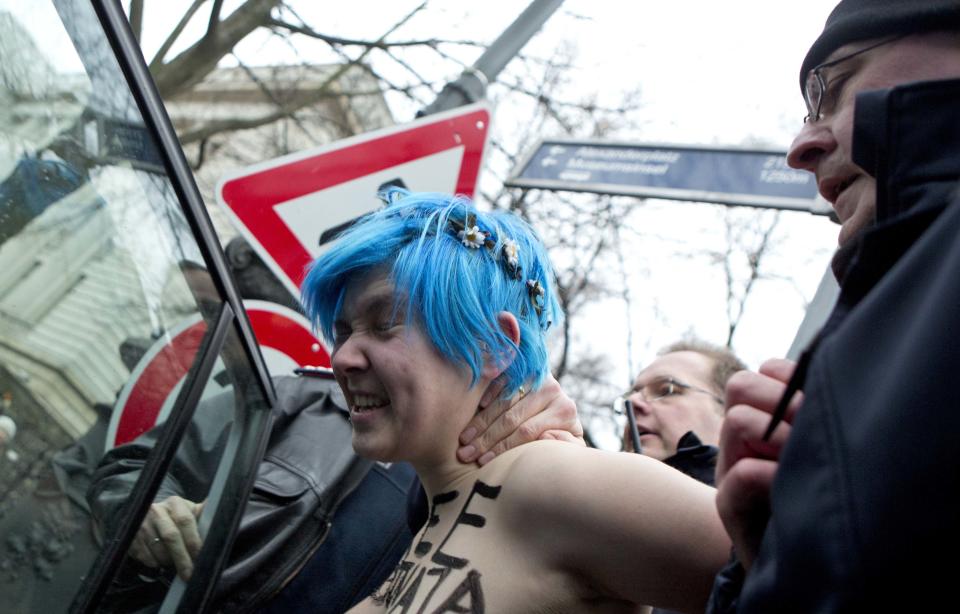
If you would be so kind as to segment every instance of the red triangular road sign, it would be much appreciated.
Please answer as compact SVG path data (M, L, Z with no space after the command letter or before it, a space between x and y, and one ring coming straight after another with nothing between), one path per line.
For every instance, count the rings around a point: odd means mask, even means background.
M399 179L411 190L453 192L473 196L482 162L492 112L484 102L423 118L411 123L353 137L315 149L299 152L252 166L224 177L218 186L217 198L229 213L240 231L274 272L297 297L306 266L322 251L318 240L324 230L336 227L379 207L376 192L381 185Z

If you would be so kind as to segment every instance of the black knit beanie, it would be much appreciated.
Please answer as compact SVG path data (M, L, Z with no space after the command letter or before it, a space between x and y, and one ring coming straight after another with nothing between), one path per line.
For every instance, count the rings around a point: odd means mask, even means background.
M911 34L937 30L947 30L960 28L960 0L842 0L829 15L822 33L809 50L803 62L800 74L800 87L803 92L808 71L824 61L832 52L848 43L898 34Z

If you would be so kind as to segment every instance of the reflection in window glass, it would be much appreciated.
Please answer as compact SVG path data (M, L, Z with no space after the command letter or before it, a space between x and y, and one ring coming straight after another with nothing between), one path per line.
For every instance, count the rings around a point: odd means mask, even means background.
M141 523L139 532L118 576L101 605L101 610L107 612L130 612L151 611L163 600L175 576L174 563L178 552L188 551L202 543L212 510L204 507L209 496L238 411L255 406L263 406L264 402L251 378L236 336L232 332L205 388L192 420L154 499L158 505ZM98 531L109 535L125 516L125 505L147 459L166 425L160 424L132 440L124 441L108 452L99 463L88 492L94 524ZM175 530L174 515L181 512L193 514L195 522ZM168 545L158 537L166 530L174 529L179 536L175 545ZM205 323L198 319L193 325L204 329ZM190 563L180 557L181 565Z
M106 451L143 436L166 417L222 299L206 274L204 262L158 155L89 2L68 0L0 1L0 399L0 612L64 612L105 536L96 532L86 494L94 471ZM206 394L231 391L231 377L218 373ZM220 361L216 371L250 371L244 363Z

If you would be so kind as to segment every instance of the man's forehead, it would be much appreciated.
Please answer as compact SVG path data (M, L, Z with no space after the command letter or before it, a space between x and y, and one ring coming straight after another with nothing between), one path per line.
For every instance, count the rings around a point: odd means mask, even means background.
M800 72L800 89L804 89L807 75L812 67L823 62L829 52L839 45L858 40L903 34L913 34L940 31L950 31L955 36L956 29L960 27L960 3L955 0L841 0L831 12L821 33L813 43L805 56Z
M824 61L814 67L828 65L825 70L829 71L842 70L847 71L863 65L878 55L886 53L887 48L894 45L899 37L882 37L876 38L859 40L848 43L836 49L828 55ZM888 40L890 44L883 44Z
M712 360L699 352L689 351L676 351L659 356L640 372L633 383L641 386L662 377L675 377L681 380L689 380L693 379L702 381L708 378L709 371L712 366Z
M861 84L865 89L880 89L915 81L956 78L960 76L960 47L957 43L957 36L950 32L927 32L885 39L881 38L858 41L839 48L828 56L828 62L840 59L839 63L824 70L823 75L828 82L839 72L856 72L870 75L867 83ZM877 44L883 43L847 60L843 59L851 54Z

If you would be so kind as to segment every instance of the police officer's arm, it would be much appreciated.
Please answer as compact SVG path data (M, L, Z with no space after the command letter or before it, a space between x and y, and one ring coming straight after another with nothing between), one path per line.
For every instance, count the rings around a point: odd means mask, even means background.
M192 568L192 560L202 545L196 522L225 445L233 409L233 393L228 391L202 403L197 409L193 419L154 498L155 502L149 510L130 548L130 555L150 568L173 567L181 577L188 578ZM105 538L114 532L124 512L125 504L162 430L161 426L150 430L133 441L110 450L101 461L94 473L87 495L93 518Z
M503 387L499 379L492 382L482 397L479 410L460 436L461 447L458 451L458 458L463 462L477 461L482 465L503 452L522 444L539 439L556 439L584 444L583 436L584 432L573 400L565 394L556 379L550 376L541 388L523 396L515 395L508 399L498 399Z
M202 505L185 498L192 495L199 499L203 498L196 479L186 479L189 488L174 476L188 472L197 477L203 474L195 464L188 467L174 460L174 466L161 483L157 495L131 545L129 555L150 568L173 567L182 578L188 579L192 569L192 560L202 544L195 522ZM107 454L98 466L87 494L93 517L101 533L106 537L114 532L124 512L125 505L157 436L154 429L135 441L116 448ZM193 457L194 464L201 460Z

